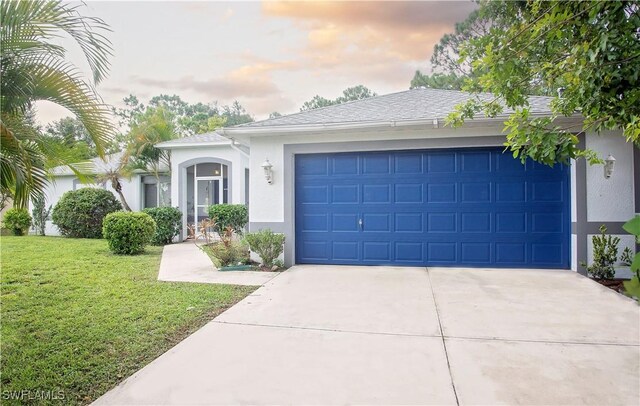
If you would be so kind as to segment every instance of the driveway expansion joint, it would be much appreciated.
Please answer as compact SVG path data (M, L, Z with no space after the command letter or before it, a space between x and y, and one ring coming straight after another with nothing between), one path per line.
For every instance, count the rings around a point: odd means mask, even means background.
M440 316L433 286L430 273L428 268L426 268L427 274L429 281L429 286L433 300L437 319L440 332L440 337L442 340L443 347L451 384L452 389L455 397L456 405L460 406L460 403L453 376L452 374L451 365L447 348L443 329Z
M567 341L546 339L524 339L512 338L490 337L455 336L451 336L443 335L443 339L462 340L485 341L512 342L523 343L555 344L578 345L614 346L631 347L640 347L640 343L635 344L629 343L603 342L576 341L568 340Z
M442 338L442 335L415 334L367 331L349 330L334 329L317 327L313 327L291 326L270 324L248 323L215 320L214 318L213 323L256 327L277 328L299 330L317 331L342 333L376 335L390 336L407 337L430 338Z

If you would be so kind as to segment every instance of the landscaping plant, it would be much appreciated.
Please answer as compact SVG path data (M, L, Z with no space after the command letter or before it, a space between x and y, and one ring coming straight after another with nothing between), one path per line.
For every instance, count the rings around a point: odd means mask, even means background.
M635 297L640 305L640 254L636 253L633 257L630 262L631 271L633 272L633 276L630 280L623 283L625 289L625 293L631 297ZM640 242L640 216L637 216L623 225L624 230L635 236L636 240L636 243Z
M12 231L15 236L21 236L27 233L32 223L32 219L27 210L26 209L12 208L5 213L3 223L3 227L8 229Z
M606 235L607 228L603 225L600 228L601 235L592 237L593 247L593 263L589 266L587 266L587 271L592 278L600 280L605 279L612 279L615 275L615 270L614 265L617 261L619 238ZM582 266L586 266L583 262Z
M44 236L46 227L46 222L50 215L52 210L51 204L47 209L45 202L45 198L41 195L33 199L33 207L32 211L33 219L33 225L36 231L39 235Z
M104 189L92 188L83 188L73 191L69 191L64 194L53 209L52 218L54 224L59 228L60 232L63 236L78 238L101 238L103 219L110 213L122 210L122 206L112 193Z
M632 248L626 247L620 256L620 261L623 265L628 266L632 265L634 255L631 249Z
M285 238L284 234L278 234L273 232L269 229L263 229L259 231L245 234L245 238L251 250L260 256L263 266L271 269L274 265L275 261L282 253L284 248Z
M212 244L205 245L205 248L209 253L214 263L218 268L222 267L245 264L249 262L249 250L245 243L239 241L235 238L233 228L227 225L220 237L220 241Z
M234 233L241 235L243 234L244 228L248 222L248 214L247 207L243 205L221 204L210 206L208 212L210 218L215 221L214 230L222 238L227 227L231 227Z
M218 268L237 265L245 265L249 260L249 250L247 246L240 241L234 240L227 245L221 242L208 245L207 247L212 257L214 263Z
M151 240L154 235L156 227L155 222L151 216L145 213L137 212L115 212L107 215L104 220L103 227L103 234L108 243L110 249L113 253L121 255L135 255L144 252L144 248Z
M142 211L153 218L156 224L156 230L151 240L151 244L156 245L161 245L170 244L173 240L173 238L179 234L182 222L182 213L178 208L170 207L158 207L145 209Z

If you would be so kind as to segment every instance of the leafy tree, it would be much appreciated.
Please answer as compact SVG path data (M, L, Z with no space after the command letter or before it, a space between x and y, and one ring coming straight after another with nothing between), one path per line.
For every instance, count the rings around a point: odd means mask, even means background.
M464 82L465 77L456 75L455 73L446 74L440 73L434 73L430 75L426 74L422 74L419 70L415 72L414 78L411 80L410 87L411 89L423 87L438 89L459 90L461 89Z
M368 88L362 85L357 85L357 86L347 88L347 89L343 90L343 95L336 99L337 104L339 104L351 101L359 100L371 97L378 95Z
M148 110L161 108L170 113L177 133L180 138L210 131L220 127L241 124L253 121L253 119L236 100L231 106L218 106L217 102L206 104L200 102L193 104L189 104L176 95L166 95L162 94L152 98L146 106L139 101L135 96L131 95L124 99L126 108L114 109L114 112L119 119L120 126L124 129L126 134L138 117L144 115Z
M276 111L273 112L269 114L269 119L280 117L282 116L282 114Z
M0 111L0 191L13 194L13 204L17 207L26 207L29 197L35 197L41 194L47 182L47 163L59 162L66 163L64 157L55 156L56 150L49 149L46 137L30 122L29 115L35 102L46 99L71 111L83 124L93 142L98 155L103 155L104 146L111 136L111 127L107 118L108 110L99 100L92 86L82 79L77 68L65 60L65 49L53 41L64 34L72 38L82 50L92 72L94 84L98 83L106 76L111 47L103 32L108 31L107 25L101 19L79 15L78 6L58 1L31 1L5 1L0 4L0 15L2 22L0 29Z
M490 8L481 12L477 10L472 11L465 20L455 24L454 32L445 34L435 46L430 62L433 73L429 74L417 70L410 84L410 88L424 87L442 89L461 90L466 78L477 75L478 71L477 67L473 68L469 57L460 54L461 46L471 40L488 34L492 28L497 29L508 27L512 24L512 19L503 9L504 5L497 3ZM514 4L515 9L521 6Z
M66 149L73 156L72 160L75 162L92 158L97 156L95 144L89 135L81 121L73 117L66 117L48 124L45 131L45 136L51 137L51 141L57 142L61 147Z
M333 100L327 99L318 95L316 95L310 100L304 103L300 110L301 111L306 111L324 107L330 106L338 103Z
M344 103L349 101L353 101L363 99L370 97L376 96L377 94L368 88L362 85L357 85L343 90L343 94L337 98L332 100L316 95L311 100L304 103L300 110L301 111L306 111L318 108Z
M513 110L505 124L507 133L506 147L523 160L528 158L550 165L559 162L567 163L571 158L586 157L592 164L600 161L593 151L579 150L576 132L622 129L627 140L638 144L640 139L640 42L638 38L640 23L640 4L636 2L585 1L551 2L536 0L524 3L481 1L479 15L494 14L500 19L511 19L511 24L493 27L489 33L468 40L462 45L461 56L468 59L478 74L470 77L463 89L474 92L483 91L493 93L496 98L489 99L477 97L459 106L448 118L448 124L457 125L479 113L492 117L504 111L505 106ZM554 94L550 107L552 116L543 118L532 116L528 98L537 86L563 90ZM556 123L557 118L572 115L578 112L585 118L580 127L562 126Z
M234 101L230 106L222 106L219 115L226 119L225 126L233 126L246 123L253 122L254 120L251 115L247 113L245 109L238 101Z

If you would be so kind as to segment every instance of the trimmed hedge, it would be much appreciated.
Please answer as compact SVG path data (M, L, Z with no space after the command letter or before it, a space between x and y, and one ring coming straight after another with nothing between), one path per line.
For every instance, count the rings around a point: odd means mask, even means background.
M59 229L63 236L78 238L102 238L102 226L103 220L107 214L122 210L121 204L111 192L104 189L92 188L82 188L74 191L69 191L64 194L54 208L52 214L52 221Z
M227 227L231 227L234 233L241 235L245 226L248 222L248 214L247 207L243 205L221 204L210 206L208 210L209 217L215 221L215 224L213 228L221 237Z
M29 213L27 209L11 208L6 211L4 215L3 223L3 227L8 229L12 231L15 236L21 236L27 233L32 223L32 218Z
M143 212L151 216L154 220L156 224L156 230L151 240L151 244L156 245L163 245L172 243L173 238L179 234L182 223L182 213L178 208L170 207L157 207L144 209Z
M275 261L282 253L284 248L285 238L284 234L277 234L268 229L263 229L257 232L247 233L245 236L245 240L248 244L251 250L259 255L264 266L269 268L273 267Z
M151 216L145 213L120 211L108 214L104 219L102 231L105 239L107 239L110 250L115 254L124 255L134 255L144 252L144 248L151 240L155 232L156 228L155 222Z

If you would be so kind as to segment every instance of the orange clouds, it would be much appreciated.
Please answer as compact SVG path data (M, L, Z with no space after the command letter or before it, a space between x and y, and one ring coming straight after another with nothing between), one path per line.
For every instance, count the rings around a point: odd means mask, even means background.
M443 34L452 31L455 22L462 21L476 6L471 1L425 2L388 1L384 2L373 1L335 2L312 1L292 2L265 2L262 7L265 14L274 17L282 17L291 19L308 30L308 53L318 53L330 51L340 54L327 57L337 60L359 52L378 54L383 57L392 57L404 61L422 61L428 59L435 44ZM320 63L325 60L326 55L318 55Z

